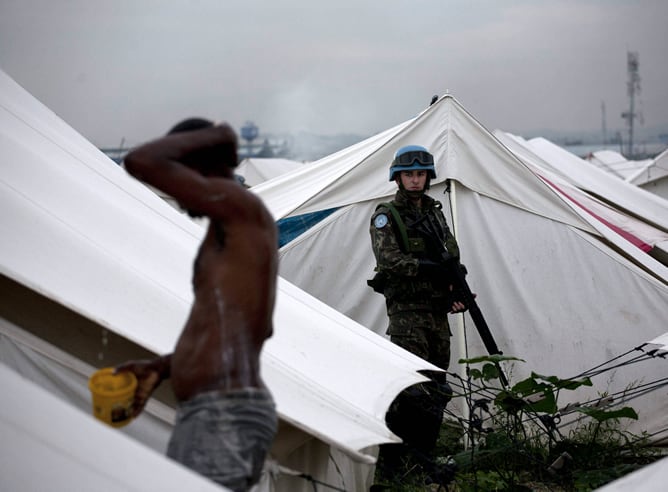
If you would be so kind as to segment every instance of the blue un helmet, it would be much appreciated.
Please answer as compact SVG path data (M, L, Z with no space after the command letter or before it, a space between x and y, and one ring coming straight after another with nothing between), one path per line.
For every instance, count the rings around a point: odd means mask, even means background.
M424 147L415 145L409 145L400 148L396 151L394 159L390 166L389 181L394 181L396 173L403 171L416 170L424 170L429 172L428 176L431 180L436 178L433 155Z

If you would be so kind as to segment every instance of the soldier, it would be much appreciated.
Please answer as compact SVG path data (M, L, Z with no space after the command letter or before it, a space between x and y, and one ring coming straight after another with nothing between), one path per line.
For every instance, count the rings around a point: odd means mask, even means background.
M373 251L377 262L376 275L368 284L385 296L389 325L387 332L392 342L445 370L449 366L451 333L447 318L448 313L461 312L467 309L455 289L446 263L453 262L459 268L459 249L441 210L441 203L426 195L431 179L436 178L433 156L423 146L410 145L398 149L390 167L389 180L397 182L398 190L392 202L380 204L371 219L370 232ZM386 419L391 430L404 440L404 444L382 445L378 466L378 475L383 478L390 478L404 460L416 461L426 473L431 473L433 451L438 438L443 412L451 394L443 372L433 372L428 375L432 382L410 387L400 394L389 409Z

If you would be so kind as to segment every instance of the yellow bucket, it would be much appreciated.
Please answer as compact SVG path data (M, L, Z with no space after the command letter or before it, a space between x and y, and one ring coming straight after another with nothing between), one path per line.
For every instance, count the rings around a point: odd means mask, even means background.
M114 368L108 367L96 371L89 379L89 387L92 397L93 416L113 427L121 427L127 425L132 419L132 405L137 384L135 375L129 372L125 372L113 375Z

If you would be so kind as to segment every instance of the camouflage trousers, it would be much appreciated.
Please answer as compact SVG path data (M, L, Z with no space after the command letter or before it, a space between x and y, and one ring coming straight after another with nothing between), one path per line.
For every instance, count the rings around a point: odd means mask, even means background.
M389 428L403 440L402 444L381 445L378 467L378 477L388 478L408 463L416 464L428 472L433 466L433 452L438 439L444 410L452 394L443 373L425 371L432 381L411 386L398 395L387 412L386 419ZM450 357L450 342L451 334L445 311L399 311L391 315L388 331L392 342L439 367L444 370L448 368Z
M392 342L442 369L447 370L450 360L450 345L451 333L448 322L446 310L436 311L399 311L389 316L390 320L387 332Z

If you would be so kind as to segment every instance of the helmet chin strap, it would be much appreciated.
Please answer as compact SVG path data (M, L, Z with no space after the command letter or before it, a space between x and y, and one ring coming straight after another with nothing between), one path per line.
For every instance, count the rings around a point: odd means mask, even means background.
M430 182L431 178L428 177L426 181L425 185L423 189L419 191L410 191L405 189L401 180L397 180L398 188L408 197L412 199L418 199L422 197L430 187Z

